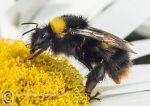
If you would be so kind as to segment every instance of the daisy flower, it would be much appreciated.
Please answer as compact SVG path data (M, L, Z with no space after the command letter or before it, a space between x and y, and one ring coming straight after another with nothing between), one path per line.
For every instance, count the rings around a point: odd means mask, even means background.
M134 63L130 70L128 78L123 81L120 85L116 85L107 75L104 80L96 86L93 92L94 93L97 91L101 92L100 98L101 96L102 100L100 101L91 101L90 104L92 106L119 106L134 105L138 106L145 105L149 105L150 97L150 92L147 90L150 90L150 80L149 76L150 72L150 39L149 40L150 34L149 30L150 26L150 10L149 12L150 6L150 0L129 0L131 1L123 0L73 0L75 1L69 0L30 0L30 3L25 0L20 0L16 1L12 0L5 0L0 3L1 7L6 7L0 11L2 14L0 17L1 18L0 25L0 33L1 38L10 38L28 41L28 36L22 37L21 38L21 34L26 30L31 28L33 26L25 27L20 26L21 23L26 22L36 22L42 25L47 24L48 21L54 17L64 14L69 14L82 15L89 18L90 24L94 27L99 28L118 36L121 38L125 39L130 42L133 46L130 47L138 54L131 54L130 56ZM84 78L88 72L87 68L82 65L77 61L71 57L70 61L82 75ZM7 6L3 4L7 4Z

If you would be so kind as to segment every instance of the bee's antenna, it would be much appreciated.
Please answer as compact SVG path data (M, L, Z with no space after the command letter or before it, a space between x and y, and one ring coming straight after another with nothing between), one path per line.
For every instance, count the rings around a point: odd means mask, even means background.
M31 24L35 24L37 29L38 27L38 23L22 23L21 25Z
M22 36L23 36L28 33L32 31L37 30L37 28L34 28L22 34Z
M31 24L35 24L36 26L36 28L34 28L22 34L22 36L23 36L28 33L35 30L36 32L38 28L38 23L22 23L21 25Z

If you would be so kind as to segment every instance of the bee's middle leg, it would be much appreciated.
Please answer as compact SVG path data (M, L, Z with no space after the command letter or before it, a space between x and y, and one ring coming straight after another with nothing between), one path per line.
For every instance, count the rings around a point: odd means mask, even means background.
M77 47L76 49L75 58L83 64L90 70L94 69L93 68L90 62L91 61L86 60L84 54L85 56L85 52L82 50L80 49L82 48Z
M97 92L94 96L91 96L92 89L93 90L96 86L98 82L99 84L99 81L103 80L104 76L105 76L105 72L103 64L103 62L101 62L96 65L98 66L94 66L96 67L88 74L86 84L86 91L89 97L90 97L90 101L91 100L95 99L100 100L100 98L95 98L101 93Z

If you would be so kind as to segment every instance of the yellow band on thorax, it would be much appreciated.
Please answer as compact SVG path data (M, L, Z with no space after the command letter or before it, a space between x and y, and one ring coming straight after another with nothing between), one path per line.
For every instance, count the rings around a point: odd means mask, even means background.
M55 32L56 33L58 37L63 37L63 32L66 26L64 19L61 17L57 17L53 19L49 22L49 24L51 27L54 33Z

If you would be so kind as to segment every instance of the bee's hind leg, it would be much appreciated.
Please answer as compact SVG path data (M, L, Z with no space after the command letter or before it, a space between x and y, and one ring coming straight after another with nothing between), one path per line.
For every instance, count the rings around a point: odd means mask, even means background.
M94 99L99 100L101 99L96 97L101 93L97 92L94 96L91 96L91 94L92 90L96 87L97 83L99 83L100 80L104 80L103 79L105 75L105 71L103 66L103 62L101 62L96 65L98 66L94 66L96 67L88 74L86 84L86 91L90 99L90 100L94 100Z
M101 100L101 98L96 97L101 94L99 93L98 91L95 95L91 96L91 93L87 93L88 97L89 95L90 100Z

